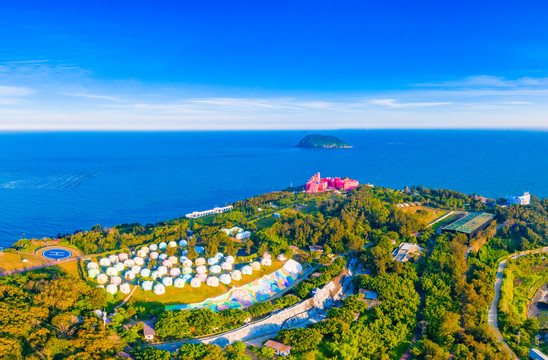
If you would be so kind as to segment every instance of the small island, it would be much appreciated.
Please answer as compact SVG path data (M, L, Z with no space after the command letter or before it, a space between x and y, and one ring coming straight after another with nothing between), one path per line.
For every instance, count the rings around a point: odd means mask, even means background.
M352 148L352 146L338 138L334 136L326 135L311 134L306 136L298 143L297 147L310 148L324 148L322 149L331 148Z

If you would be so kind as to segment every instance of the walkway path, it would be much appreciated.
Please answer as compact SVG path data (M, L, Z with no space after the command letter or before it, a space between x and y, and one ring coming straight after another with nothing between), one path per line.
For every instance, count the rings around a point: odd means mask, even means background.
M500 261L498 265L495 281L495 296L489 308L488 323L491 327L497 339L501 341L508 350L519 360L519 359L513 352L503 338L498 327L498 306L503 279L503 272L507 262L506 258L505 260ZM511 259L515 259L529 254L531 253L548 252L548 247L540 248L540 249L524 251L510 256Z

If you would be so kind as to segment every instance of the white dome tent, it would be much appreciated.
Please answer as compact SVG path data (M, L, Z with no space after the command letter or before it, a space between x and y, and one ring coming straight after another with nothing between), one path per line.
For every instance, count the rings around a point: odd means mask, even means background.
M157 295L163 295L165 292L165 286L162 284L156 284L154 287L154 293Z
M144 291L148 291L152 290L153 284L155 284L151 281L144 281L141 285L141 286Z
M147 268L143 268L142 270L141 268L140 275L142 277L149 277L151 274L151 270Z
M123 265L126 267L130 268L135 265L135 264L134 260L130 259L126 259L128 260L124 260Z
M169 259L167 260L171 261L172 264L177 264L178 262L178 260L176 256L171 256L167 258Z
M284 261L288 258L286 258L285 254L281 253L283 254L279 254L277 257L277 260L280 261Z
M220 252L218 252L215 256L217 259L222 260L224 258L224 254Z
M150 251L155 252L158 250L158 246L155 244L151 244L149 247Z
M269 258L263 258L261 261L261 265L266 267L267 266L271 266L272 264L272 260Z
M109 258L101 258L99 262L101 266L106 267L106 266L110 266L111 264L111 262Z
M127 280L134 280L136 276L135 272L131 271L133 270L129 270L124 273L124 278Z
M183 271L182 269L183 274L191 274L193 271L191 267L187 266L183 267Z
M144 261L143 257L137 256L139 257L134 257L133 260L135 264L140 266L144 265Z
M106 286L106 290L108 293L115 294L117 291L117 285L113 284L110 284Z
M98 267L99 267L97 263L93 262L89 262L87 265L87 269L89 270L90 269L98 269Z
M119 288L119 291L124 294L129 294L131 290L131 288L129 284L127 283L123 283L125 284L121 284Z
M198 266L201 266L206 264L206 262L205 258L200 257L195 260L195 264Z
M218 263L219 261L219 259L215 257L214 257L207 259L208 265L214 265Z
M261 264L257 261L255 261L251 263L251 268L252 266L253 271L259 271L261 267Z
M147 256L148 252L149 251L146 251L142 248L137 251L138 258L139 257L143 258Z
M263 259L271 259L272 257L272 255L268 252L264 252L262 256Z
M247 265L242 268L241 273L244 275L251 275L253 271L252 267L248 265Z
M168 243L168 247L173 248L177 247L177 243L175 241L171 241Z
M172 268L169 273L170 275L171 276L176 277L180 275L181 273L180 269L178 268Z
M122 281L121 277L117 276L114 276L110 278L110 283L115 285L119 285L123 282Z
M185 267L191 267L193 265L192 260L188 259L187 259L183 261L182 264Z
M167 259L163 261L162 265L167 268L171 268L173 265L173 263L169 260Z
M157 268L157 272L162 275L166 275L168 272L168 270L166 266L160 266Z
M209 276L206 281L206 284L211 287L218 287L219 285L219 278L218 278L215 276Z
M105 272L107 276L114 276L118 275L118 270L114 267L108 267Z
M159 255L158 252L154 251L150 253L150 256L149 254L150 259L154 260L158 259Z
M177 288L184 288L185 284L185 281L181 278L176 278L173 283L173 286Z
M233 280L237 281L241 280L242 276L242 272L239 270L233 270L230 275Z
M112 265L113 264L119 261L118 256L113 254L114 255L110 255L109 258L110 261Z
M198 279L196 278L192 278L190 282L190 286L193 288L198 288L200 287L202 282Z
M188 245L187 241L183 239L179 241L179 246L184 247Z
M222 270L227 271L233 270L232 269L232 264L226 261L221 264L221 266Z
M196 267L196 273L201 274L203 274L207 272L207 268L205 266L201 265L201 266Z
M230 275L226 274L222 274L219 278L219 281L224 284L226 285L230 284L232 280Z
M139 274L141 270L141 266L137 265L135 265L131 267L131 270L134 274L135 272L135 275Z
M158 248L162 250L165 250L167 247L167 243L165 242L161 242L158 244Z
M164 277L162 280L162 284L166 287L174 285L173 284L173 278L169 277Z
M125 268L124 264L120 262L117 262L114 266L117 271L119 272L124 270Z
M234 264L235 262L235 258L232 256L228 256L225 258L225 262L227 262L231 264Z
M108 281L108 277L107 275L102 273L103 274L99 274L96 279L97 283L102 285L107 283Z
M92 268L88 270L88 277L90 277L92 279L96 278L100 273L100 270L96 268Z
M154 271L151 273L151 277L154 281L155 280L161 277L161 275L158 271Z
M217 274L221 273L221 267L218 265L214 265L210 267L209 272L212 274Z
M205 282L206 281L208 276L206 275L208 274L203 273L201 274L197 274L195 278L201 281L201 282Z
M120 253L118 256L119 261L124 261L128 259L128 254L126 253Z

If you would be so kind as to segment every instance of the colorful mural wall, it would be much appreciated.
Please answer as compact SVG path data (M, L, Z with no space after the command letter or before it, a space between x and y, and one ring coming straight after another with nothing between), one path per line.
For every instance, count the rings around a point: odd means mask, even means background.
M208 308L214 311L218 311L230 308L246 308L257 302L266 300L287 287L294 283L303 270L302 265L291 259L286 262L282 268L268 275L266 275L250 283L240 287L235 287L224 294L217 297L208 299L200 303L175 305L166 306L167 310L181 309L185 310L203 308Z

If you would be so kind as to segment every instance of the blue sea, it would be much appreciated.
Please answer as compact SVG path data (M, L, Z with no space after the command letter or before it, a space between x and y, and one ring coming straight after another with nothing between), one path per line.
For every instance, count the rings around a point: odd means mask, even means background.
M87 229L96 224L107 226L129 222L152 223L182 216L194 210L203 210L267 192L305 183L317 171L324 176L346 176L379 186L401 189L408 185L422 185L438 188L447 188L494 198L528 191L540 197L548 196L548 132L518 131L418 130L343 130L337 131L235 131L213 132L124 132L0 133L0 246L8 247L20 238L51 236L81 229ZM301 138L310 133L334 135L353 145L354 149L306 149L294 147Z

